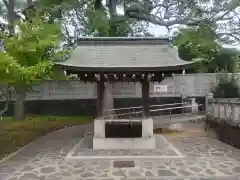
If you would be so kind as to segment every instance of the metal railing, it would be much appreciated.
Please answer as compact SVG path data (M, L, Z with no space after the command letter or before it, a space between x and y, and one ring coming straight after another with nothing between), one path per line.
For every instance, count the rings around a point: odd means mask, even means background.
M194 105L186 105L178 107L165 108L150 110L150 115L153 117L160 116L158 115L151 115L151 111L152 113L155 112L160 112L167 111L168 113L161 116L167 116L169 120L172 120L172 117L182 115L188 116L189 115L196 115L201 113L200 108L204 105L200 104L196 104ZM173 110L181 110L181 113L174 113Z
M149 106L149 113L151 117L168 115L168 117L169 115L171 120L172 116L182 114L190 114L188 113L194 114L198 114L199 112L200 107L202 107L202 104L190 105L186 102L182 102L184 103L173 103L169 104L153 105ZM107 119L108 118L132 118L130 119L142 117L143 112L142 109L144 107L140 106L134 106L136 107L120 108L112 109L104 110L104 111L109 113L110 112L110 115L103 116L103 118ZM195 112L192 112L192 108L195 107ZM128 111L126 112L120 112L122 111ZM111 112L115 112L116 113L112 113L111 115ZM163 108L158 108L160 107L165 107ZM171 107L174 106L176 107Z

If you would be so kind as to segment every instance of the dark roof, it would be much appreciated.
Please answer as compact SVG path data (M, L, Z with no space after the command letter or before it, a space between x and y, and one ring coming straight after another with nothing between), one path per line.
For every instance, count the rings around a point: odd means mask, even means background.
M187 67L185 66L192 63L190 62L181 60L178 55L177 49L171 46L167 38L142 38L134 37L136 38L116 37L90 37L86 38L81 38L77 47L73 51L68 60L56 64L63 66L67 69L83 70L88 71L107 71L105 70L114 71L123 70L132 71L141 70L145 71L160 70L172 70L183 69Z

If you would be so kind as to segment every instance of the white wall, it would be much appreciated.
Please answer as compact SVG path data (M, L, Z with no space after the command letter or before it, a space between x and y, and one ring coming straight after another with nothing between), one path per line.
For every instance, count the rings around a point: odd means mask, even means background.
M168 86L168 92L157 93L153 90L154 85L152 82L150 85L150 96L153 97L181 96L181 94L184 96L204 96L207 92L211 92L217 83L216 74L212 74L186 74L184 75L180 74L173 77L166 78L166 79L160 83ZM34 87L32 92L29 92L26 99L31 100L39 100L62 99L83 99L96 98L96 83L87 83L81 82L76 80L74 81L48 81ZM141 83L118 83L110 85L113 86L113 94L114 98L141 97ZM154 84L159 84L158 82Z

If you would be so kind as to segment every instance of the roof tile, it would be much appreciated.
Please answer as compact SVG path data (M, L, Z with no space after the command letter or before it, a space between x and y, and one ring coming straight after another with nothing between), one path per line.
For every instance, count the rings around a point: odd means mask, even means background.
M130 41L134 43L123 43L122 38L120 43L116 43L119 42L115 39L111 39L115 43L104 43L103 39L99 44L99 39L94 42L94 37L90 39L92 40L87 43L82 42L72 53L69 59L64 62L58 63L59 65L83 68L122 68L126 67L131 68L140 68L163 67L167 67L182 66L192 63L190 62L181 60L178 55L178 52L176 48L169 46L169 44L165 42L159 41L152 41L155 43L149 43L150 41L146 39L145 44L142 39L141 43L136 43L136 40L132 39Z

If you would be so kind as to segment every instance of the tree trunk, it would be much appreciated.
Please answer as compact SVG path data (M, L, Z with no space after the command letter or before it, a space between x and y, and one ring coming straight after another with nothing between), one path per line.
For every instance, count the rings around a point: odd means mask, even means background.
M2 100L5 101L5 106L4 107L0 112L0 116L4 116L3 115L7 110L8 112L9 104L9 97L10 99L9 94L9 87L7 84L5 88L4 86L4 91L2 95L2 97L3 95Z
M116 0L109 0L108 9L109 9L110 17L111 19L115 17L113 16L116 16L116 5L117 7L116 3L117 4Z
M25 88L16 88L16 96L14 110L14 116L16 120L24 120L25 116L25 109L24 104L25 100L26 90Z
M16 14L14 10L15 6L15 0L9 0L7 4L6 2L8 13L8 24L9 32L10 34L14 34L15 30L14 29L14 23L15 19L16 15L15 17Z

